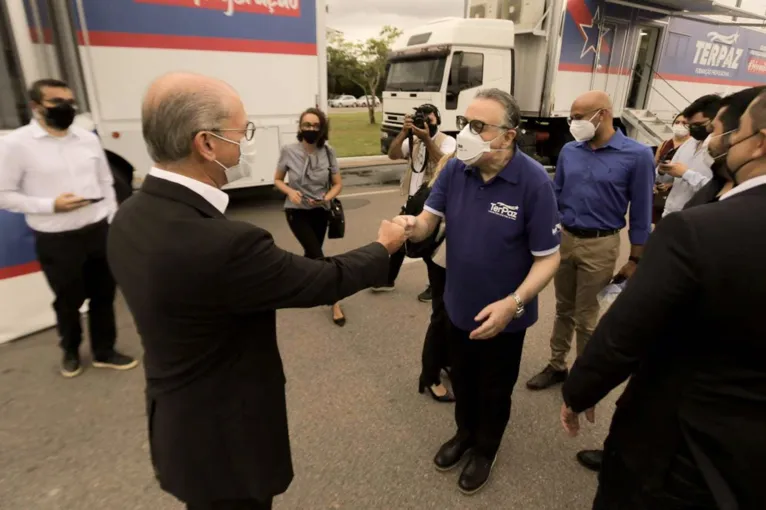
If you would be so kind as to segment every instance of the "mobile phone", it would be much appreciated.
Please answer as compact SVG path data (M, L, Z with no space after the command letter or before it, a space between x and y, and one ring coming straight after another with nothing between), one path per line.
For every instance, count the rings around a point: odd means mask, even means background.
M91 204L99 202L105 199L103 198L105 197L101 197L97 198L85 198L82 200L90 203L92 203Z

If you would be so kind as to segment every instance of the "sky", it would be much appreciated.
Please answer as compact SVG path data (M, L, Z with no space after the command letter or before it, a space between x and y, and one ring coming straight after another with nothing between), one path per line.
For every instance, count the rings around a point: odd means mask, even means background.
M354 39L363 40L377 35L384 25L391 25L401 29L409 28L435 19L452 16L463 17L464 0L327 0L329 8L327 23L329 27L342 31L347 39Z

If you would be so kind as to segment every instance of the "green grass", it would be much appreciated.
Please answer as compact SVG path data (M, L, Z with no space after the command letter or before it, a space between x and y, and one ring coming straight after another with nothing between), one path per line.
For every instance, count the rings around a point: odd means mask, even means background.
M336 151L338 157L365 156L380 155L380 132L381 112L375 112L376 124L370 124L368 112L341 113L330 114L330 143Z

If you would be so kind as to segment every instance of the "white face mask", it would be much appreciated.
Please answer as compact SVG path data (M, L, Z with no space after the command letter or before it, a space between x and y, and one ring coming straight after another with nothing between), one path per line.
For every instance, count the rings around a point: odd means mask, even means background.
M672 126L672 130L675 137L680 138L684 138L689 136L689 129L687 125L681 124L675 124Z
M600 124L594 126L591 121L599 114L601 110L598 110L589 120L581 119L572 121L570 127L570 132L577 142L589 141L593 139Z
M212 134L218 138L233 144L239 145L240 151L240 155L238 164L228 168L217 160L213 160L224 169L228 184L241 179L251 177L252 173L252 163L251 159L255 156L256 151L254 139L248 142L244 136L239 143L213 133Z
M492 141L496 140L500 135L489 141L484 140L481 136L472 132L468 124L456 137L457 145L456 158L468 165L471 165L477 162L483 154L495 151L505 150L507 149L492 149L491 146Z

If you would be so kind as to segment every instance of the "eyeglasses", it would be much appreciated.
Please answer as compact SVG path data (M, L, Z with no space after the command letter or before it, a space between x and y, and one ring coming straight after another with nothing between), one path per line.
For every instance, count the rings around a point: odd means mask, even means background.
M321 126L321 124L317 123L313 123L305 122L300 124L300 128L302 129L309 130L320 130Z
M256 127L252 121L248 121L244 129L232 128L223 129L219 128L211 129L206 129L200 130L194 133L195 137L197 133L206 131L215 132L224 132L231 131L240 132L244 131L246 140L251 141L254 137L256 131Z
M470 126L470 131L474 134L478 135L482 133L487 127L492 127L500 129L511 129L510 127L503 125L497 125L486 123L482 121L474 119L469 121L466 117L462 116L456 116L456 125L459 130L463 130L466 126Z
M576 114L567 118L567 124L570 125L575 121L583 120L588 114L595 113L587 120L591 120L604 109L599 108L599 109L590 110L582 114Z

